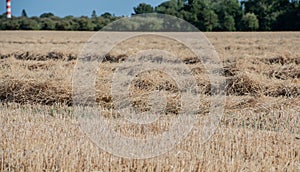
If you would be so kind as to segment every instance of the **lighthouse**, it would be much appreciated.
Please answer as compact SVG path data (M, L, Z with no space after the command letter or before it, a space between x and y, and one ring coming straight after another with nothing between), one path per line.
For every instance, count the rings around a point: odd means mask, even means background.
M7 14L7 18L11 18L11 0L6 0L6 4Z

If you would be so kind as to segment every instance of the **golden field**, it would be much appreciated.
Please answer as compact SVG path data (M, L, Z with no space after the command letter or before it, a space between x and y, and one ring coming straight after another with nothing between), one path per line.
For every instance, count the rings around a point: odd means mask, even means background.
M189 171L300 171L300 33L296 32L204 33L215 48L224 66L224 77L226 81L226 99L224 115L214 134L205 144L200 145L197 133L193 130L187 137L168 153L160 156L148 159L134 159L120 158L110 154L97 147L80 128L72 106L72 83L74 68L79 54L94 32L50 32L0 31L0 39L0 148L0 171L7 171ZM103 110L105 117L112 120L122 118L122 114L117 114L111 93L111 79L114 72L122 62L127 57L143 49L153 48L160 48L178 55L180 60L190 69L196 80L201 98L200 110L196 113L199 117L195 124L195 128L203 126L201 121L208 116L211 85L203 65L186 49L182 45L171 40L161 40L152 36L135 38L119 44L111 51L100 65L96 82L96 101ZM176 117L180 108L180 92L173 80L164 74L156 71L140 74L130 83L131 103L141 112L149 110L147 99L151 91L158 89L163 90L167 101L165 115L167 119ZM144 138L147 133L125 123L115 128L121 134ZM169 129L154 125L143 127L154 136ZM169 66L177 66L171 62Z

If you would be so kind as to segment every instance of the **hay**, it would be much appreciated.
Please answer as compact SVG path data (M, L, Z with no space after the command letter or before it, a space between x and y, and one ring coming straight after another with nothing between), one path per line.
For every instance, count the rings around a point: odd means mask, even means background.
M0 91L2 102L39 103L45 104L64 103L71 105L71 83L63 83L57 82L58 76L53 75L51 81L37 79L34 72L48 73L49 72L54 74L53 71L64 70L68 69L70 72L75 64L74 61L70 63L64 63L63 60L39 62L40 61L23 62L19 60L12 63L7 60L3 59L1 65L1 70L4 70L1 74L2 81ZM250 60L250 62L242 64L248 66L243 68L247 72L241 71L241 67L237 68L238 64L234 63L228 64L225 68L227 80L226 91L227 95L242 96L246 96L247 95L256 97L262 95L273 97L300 97L300 90L299 83L295 80L299 78L299 71L295 65L287 66L281 71L277 70L276 66L271 66L265 67L266 64L260 63L263 67L257 65L256 67ZM154 73L150 73L146 76L137 78L131 83L134 88L132 91L138 93L135 95L144 94L152 90L163 90L170 93L175 93L179 91L175 82L164 77L156 77L162 74ZM207 76L203 67L197 67L200 65L191 65L191 69L195 77L198 84L200 94L211 95L211 84ZM107 77L111 75L115 67L112 63L110 67L102 68L102 73L106 73L104 77L98 79L97 84L103 85L100 89L104 90L103 88L109 89L111 82ZM24 68L24 73L28 72L29 76L28 80L22 80L16 78L6 70L15 66L17 63L19 67ZM111 107L110 102L101 98L105 92L101 91L97 100L98 102L106 107ZM278 75L283 76L280 78L276 77L272 77L267 73L276 70ZM110 63L106 63L105 66L110 66ZM264 69L264 71L259 72L259 69ZM56 69L60 66L63 69ZM62 78L65 76L59 76Z
M299 97L300 95L300 88L299 84L294 84L291 82L280 81L272 79L268 79L268 78L260 75L248 73L244 73L237 76L232 77L227 80L227 94L229 95L242 96L248 95L253 96L258 96L263 95L273 97Z
M220 54L223 63L227 89L227 97L224 115L218 128L213 135L205 144L201 144L198 132L204 124L205 119L209 117L212 97L211 92L212 84L203 65L189 60L194 58L187 54L179 60L186 60L186 64L191 70L199 87L199 93L200 103L194 130L171 151L164 156L157 157L153 161L148 159L143 160L119 158L104 152L89 140L80 128L72 107L72 78L73 70L76 60L68 61L68 54L78 55L77 51L81 49L79 41L75 41L75 34L79 40L87 32L74 34L57 32L33 32L31 33L51 36L51 41L45 39L40 42L33 39L33 34L23 33L24 37L19 37L10 32L0 35L3 40L0 44L4 51L1 50L0 61L0 100L4 105L0 105L1 138L0 145L3 149L0 161L1 166L4 171L23 169L27 171L56 170L119 171L123 170L142 171L146 169L150 171L172 171L176 169L187 171L221 171L260 171L267 169L293 171L298 170L299 154L300 113L299 78L299 46L299 39L295 39L298 33L207 33ZM119 94L116 98L111 95L111 79L118 66L122 62L126 49L129 54L138 50L134 48L146 46L148 41L143 40L139 43L128 44L119 51L109 54L108 59L101 65L96 82L96 100L101 108L103 117L117 121L110 124L120 135L144 139L146 135L155 136L169 130L171 120L175 118L180 110L180 95L184 90L180 90L175 82L166 75L159 76L159 72L144 73L137 76L129 75L135 79L130 83L130 97ZM157 123L135 126L124 120L124 113L118 112L114 104L114 100L130 100L136 111L142 112L150 110L149 99L153 90L161 90L167 99L166 114L160 117L161 125ZM7 34L18 40L5 43ZM55 45L67 48L67 51L60 49L51 49ZM150 44L160 47L159 43L149 39ZM175 52L185 47L175 44ZM210 76L213 82L218 80L220 76ZM169 65L174 67L179 62L169 61ZM285 52L286 48L294 53L293 55ZM282 39L289 40L284 44L280 43ZM70 35L69 40L61 35ZM167 123L163 123L161 118L165 119ZM24 50L16 53L16 49ZM164 44L168 51L169 45ZM153 61L161 60L154 57ZM57 52L52 54L48 52Z
M11 53L3 54L0 53L0 59L6 59L10 57L14 57L15 59L22 60L42 61L53 60L59 60L70 61L75 60L78 58L76 54L70 53L65 53L53 51L48 52L44 54L27 51L25 52L20 51L22 52L15 52Z
M15 102L24 104L25 103L30 103L48 105L52 105L58 103L62 104L71 105L72 103L72 99L71 88L61 87L62 86L58 83L51 83L47 82L41 83L34 80L23 81L19 80L7 80L4 82L0 82L0 98L2 102Z
M73 68L78 57L78 52L54 51L39 51L13 51L1 52L0 75L1 82L0 93L0 102L38 103L50 105L57 103L64 103L72 106L71 81ZM300 79L299 55L285 52L275 55L270 54L258 56L249 55L241 56L236 54L241 54L243 50L250 51L251 46L244 47L241 43L234 45L223 45L223 50L220 45L216 44L217 51L219 49L221 59L223 60L224 70L224 76L226 80L226 94L229 96L239 96L241 104L236 106L244 107L243 103L248 104L244 97L249 95L253 101L259 96L275 97L296 98L300 96L299 78ZM172 52L179 55L181 59L170 61L165 61L168 65L173 66L178 65L180 61L186 64L190 69L196 80L199 90L200 96L210 96L212 92L212 84L209 79L205 68L201 61L197 60L189 50L185 50L184 45L176 43L172 40L164 39L158 44L157 40L152 37L147 36L144 38L140 37L136 37L120 43L104 58L97 80L97 95L96 100L100 106L109 109L114 108L112 97L109 91L111 88L111 79L116 68L128 57L142 49L153 46L158 48L162 45L165 45L164 50ZM167 95L178 94L183 90L179 90L176 82L161 73L154 73L141 76L135 78L131 84L131 89L133 101L141 110L145 109L147 103L146 98L140 95L145 95L154 90L164 91ZM262 52L266 52L271 47L259 48L255 45L252 54L258 54ZM178 106L178 102L174 101L171 98L168 107L170 112ZM152 56L149 60L157 63L162 60ZM232 57L226 53L237 53ZM246 43L253 40L244 40L243 43ZM18 70L20 74L13 72ZM132 46L133 43L138 46Z

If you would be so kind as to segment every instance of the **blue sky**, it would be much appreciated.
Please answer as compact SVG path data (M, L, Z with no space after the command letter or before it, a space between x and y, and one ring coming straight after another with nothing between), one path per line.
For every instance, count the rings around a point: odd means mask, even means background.
M98 15L102 14L105 12L109 12L118 16L124 15L125 16L129 16L133 11L133 7L137 6L140 3L144 2L153 5L151 6L156 6L165 1L166 0L152 0L148 1L138 0L11 0L12 6L12 15L16 16L20 16L22 9L25 9L29 17L30 16L38 16L45 12L51 12L58 16L63 17L68 15L79 16L85 15L86 16L90 16L93 10L97 10L96 11ZM6 0L0 0L0 14L6 13Z

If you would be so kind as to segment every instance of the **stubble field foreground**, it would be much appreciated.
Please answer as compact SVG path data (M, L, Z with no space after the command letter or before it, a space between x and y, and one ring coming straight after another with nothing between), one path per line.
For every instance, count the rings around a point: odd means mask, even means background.
M103 116L109 120L118 120L123 118L122 114L117 111L111 93L111 79L118 66L128 57L143 49L160 48L178 55L179 59L191 70L199 88L200 103L194 130L173 149L164 155L147 159L135 159L119 158L104 151L91 141L87 135L81 129L74 111L72 96L72 83L74 67L79 54L83 47L95 32L50 32L0 31L0 171L162 171L300 171L300 36L300 32L228 33L204 33L215 48L224 66L224 77L226 81L226 100L224 114L216 131L205 144L200 144L196 129L202 126L202 122L209 114L211 94L210 93L211 85L203 64L194 57L192 53L182 45L172 40L162 40L152 35L148 35L131 39L116 45L100 65L96 81L96 101L101 109ZM143 72L134 78L130 84L130 101L139 113L149 110L149 94L155 90L163 91L166 102L166 108L160 120L166 122L163 126L158 123L141 125L137 127L124 122L113 126L115 131L123 135L138 138L147 138L148 134L155 136L168 130L169 123L177 116L180 110L180 92L174 80L162 72L156 71ZM176 61L168 61L168 65L176 67ZM159 63L160 59L152 59L152 63Z

